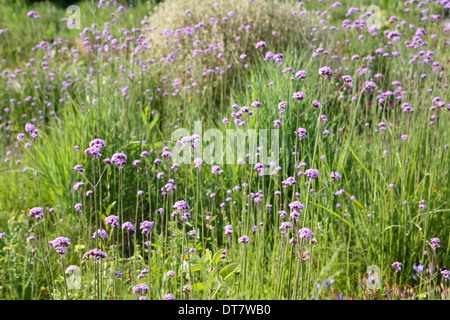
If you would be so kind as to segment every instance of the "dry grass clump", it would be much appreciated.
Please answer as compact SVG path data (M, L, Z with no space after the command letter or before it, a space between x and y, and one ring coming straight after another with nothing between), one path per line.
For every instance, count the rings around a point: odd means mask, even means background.
M299 40L303 38L298 32L305 34L310 19L315 19L307 12L301 13L301 9L295 5L272 1L257 0L252 2L245 0L229 0L225 1L211 0L169 0L160 4L148 19L148 26L152 29L149 33L151 49L150 54L151 58L162 62L161 76L170 76L181 79L177 82L188 86L195 82L200 84L211 83L213 87L217 87L221 83L222 75L227 73L227 82L234 79L230 74L235 74L232 70L238 61L243 65L239 57L242 53L248 55L250 59L253 54L262 54L254 47L258 41L266 41L270 50L276 53L285 51L289 45L299 46Z

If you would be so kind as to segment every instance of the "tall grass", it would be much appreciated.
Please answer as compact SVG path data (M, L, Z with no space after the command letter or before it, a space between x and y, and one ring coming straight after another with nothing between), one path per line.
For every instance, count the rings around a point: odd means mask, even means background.
M120 3L93 10L99 4L88 1L80 6L92 21L75 35L48 22L58 11L47 4L33 9L41 14L43 23L26 17L26 11L16 6L2 6L6 27L23 18L25 22L0 35L6 39L0 51L5 63L0 84L2 146L7 153L1 166L0 231L5 233L0 242L0 297L10 299L132 299L137 297L195 299L448 299L443 269L448 263L449 246L448 111L448 77L445 73L447 41L443 19L422 21L419 15L389 7L382 17L398 16L417 28L401 27L401 42L386 38L382 32L395 29L396 22L385 22L373 36L364 28L344 28L343 19L359 20L364 11L345 17L350 5L334 8L329 4L279 5L287 19L252 16L246 21L246 13L275 5L261 0L237 5L236 16L240 18L229 28L219 19L227 15L229 2L206 2L190 10L204 13L205 31L184 36L174 59L163 59L175 37L154 31L188 27L192 22L177 0L161 6L153 17L146 2L120 11ZM256 151L246 148L245 164L218 164L223 173L207 163L200 166L173 163L167 152L174 151L177 141L172 139L174 130L184 128L181 137L196 134L195 121L202 121L202 130L273 129L275 120L281 120L279 146L279 172L261 177L251 161ZM211 33L219 32L220 39L231 39L242 32L240 23L253 25L244 43L216 50L225 53L224 62L211 55L196 59L189 44L202 38L201 50L216 42ZM46 243L62 235L72 241L63 259ZM39 129L39 138L17 141L16 137L29 121ZM405 46L404 41L411 41L420 26L429 31L420 38L429 43L424 49ZM233 105L249 106L254 115L244 114L245 127L234 122ZM104 139L99 160L84 153L94 139ZM372 290L368 266L380 267L381 287ZM38 223L27 215L31 207L45 207L45 217ZM84 253L96 248L107 254L107 259L83 259ZM409 61L423 59L428 49L434 52L433 61L440 61L440 66ZM126 165L102 161L122 152L127 156ZM172 3L173 20L164 25L160 14ZM299 201L304 205L296 221L288 204ZM282 63L264 57L268 51L285 54ZM303 227L311 230L316 241L296 236ZM14 45L20 35L30 43L26 51ZM306 178L305 169L319 169L318 179ZM280 43L271 33L274 20L279 24ZM319 68L329 66L335 74L325 77L319 74ZM143 234L140 223L153 220L155 225ZM113 227L105 219L113 215L119 218L119 226ZM261 50L253 48L258 40L266 40L268 47ZM306 129L307 137L301 139L294 133L299 127ZM426 267L423 274L412 269L422 261ZM427 4L432 12L443 14L439 5ZM292 97L299 90L307 95L300 102ZM217 29L208 25L212 16L220 21ZM440 238L440 248L432 248L431 238ZM307 77L299 80L294 73L305 69ZM293 186L282 184L289 176L297 180ZM402 105L409 102L415 112L404 112ZM391 264L400 261L404 266L397 273ZM342 75L350 75L355 81L345 85ZM122 228L124 222L132 222L135 231ZM109 237L91 236L103 228ZM281 101L287 102L284 114L277 108ZM383 46L389 57L374 52ZM329 176L337 171L343 178L334 180ZM47 27L50 31L50 39L39 30ZM320 101L322 108L311 108L313 101ZM83 176L73 168L82 163ZM205 149L209 141L195 141ZM71 41L56 40L56 33ZM268 165L264 156L255 161ZM256 101L262 104L256 109L250 106ZM244 234L250 238L250 243L242 242ZM423 10L410 5L412 12ZM85 183L74 191L77 182ZM228 235L225 226L232 226Z

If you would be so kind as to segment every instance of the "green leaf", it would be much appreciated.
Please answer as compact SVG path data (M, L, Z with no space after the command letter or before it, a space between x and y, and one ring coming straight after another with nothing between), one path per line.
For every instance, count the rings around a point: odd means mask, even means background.
M152 130L158 122L159 120L159 115L156 115L152 120L149 126L149 131L153 131Z
M236 263L232 263L224 267L220 272L220 274L223 278L225 280L235 273L236 272L237 272L240 265L241 264Z

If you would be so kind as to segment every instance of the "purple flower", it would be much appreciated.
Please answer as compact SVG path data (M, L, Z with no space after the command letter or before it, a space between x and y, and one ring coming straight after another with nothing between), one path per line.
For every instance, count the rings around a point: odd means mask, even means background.
M432 238L430 239L431 245L434 248L432 249L440 248L439 241L440 243L440 239L438 238Z
M63 255L67 253L67 250L64 248L71 245L70 239L65 237L59 237L51 241L49 241L49 245L52 247L54 247L57 253L61 255Z
M345 81L343 82L349 83L353 82L353 78L349 75L345 75L341 78Z
M319 68L319 75L329 76L333 75L333 73L332 69L326 66Z
M99 249L94 249L87 252L83 255L83 260L89 260L91 256L96 260L103 259L107 258L107 254L102 251Z
M311 238L314 234L310 229L306 228L303 228L298 231L298 237L301 238Z
M301 211L305 206L299 201L295 201L291 203L290 202L289 206L291 209L292 210Z
M120 168L127 163L126 162L127 156L123 153L115 153L111 158L111 162L115 163L119 168Z
M293 98L300 101L306 98L306 94L303 94L305 93L298 91L300 92L295 92L292 97Z
M135 229L134 225L130 222L126 221L128 222L126 222L123 224L122 225L122 229L128 230L135 231Z
M190 207L185 200L179 200L181 201L177 201L172 207L180 212L184 212L189 210L190 208Z
M311 179L315 179L320 175L320 171L317 169L308 169L305 171L305 175Z
M332 172L331 175L332 180L340 180L342 178L340 174L337 172Z
M138 284L132 288L133 294L146 294L150 289L148 285L144 284Z
M81 211L82 204L81 203L77 203L74 207L77 212L78 210L81 214L82 210Z
M299 128L294 132L302 139L306 139L307 137L307 130L303 128Z
M172 277L175 275L175 271L171 270L167 272L167 276Z
M256 43L255 47L256 49L260 49L267 48L267 43L264 41L260 41Z
M94 231L93 238L97 238L95 237L100 236L102 238L108 238L109 236L106 230L102 229L98 229L95 233Z
M391 266L396 269L395 271L396 273L400 271L401 271L402 263L398 262L394 262Z
M238 239L239 244L240 243L244 243L244 244L252 242L251 241L251 239L246 235L243 236Z
M145 221L140 223L140 228L142 231L142 233L148 235L153 227L154 227L155 223L156 222L150 221Z
M307 75L306 71L300 70L302 71L297 71L299 72L295 73L295 76L296 78L305 79Z
M170 294L167 294L164 298L164 300L176 300L176 297L172 294L168 293Z

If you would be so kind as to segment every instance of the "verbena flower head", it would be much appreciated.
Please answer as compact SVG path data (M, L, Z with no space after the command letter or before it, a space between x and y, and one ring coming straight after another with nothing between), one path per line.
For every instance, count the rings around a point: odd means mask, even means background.
M403 264L399 262L395 262L391 265L395 270L396 268L395 272L397 272L401 271L402 265Z
M305 207L304 204L303 204L299 201L295 201L291 203L290 202L289 206L291 209L292 210L300 211Z
M167 276L172 277L175 275L175 271L171 270L167 272Z
M109 236L106 230L102 229L98 229L95 233L94 231L93 238L97 238L95 237L100 236L102 238L108 238Z
M317 169L308 169L305 171L305 175L311 179L315 179L320 175L320 171Z
M238 239L239 244L240 243L244 243L244 244L252 242L251 241L251 239L246 235L243 236Z
M267 43L264 41L260 41L256 43L255 47L256 49L260 49L267 48Z
M123 224L122 225L122 229L127 230L135 231L135 227L134 226L131 222L128 221Z
M138 284L132 288L133 294L146 294L150 289L148 285L144 284Z
M295 73L295 76L296 78L305 79L307 75L306 71L300 70L302 71L297 71L299 72Z
M302 139L306 139L307 137L307 130L303 128L299 128L294 132Z
M105 218L105 223L113 228L119 226L119 217L114 215L111 215Z
M140 223L140 229L141 229L143 234L148 235L153 227L154 227L155 223L156 222L150 221L144 221Z
M311 238L314 234L310 229L306 228L303 228L298 231L298 237L301 238Z
M330 76L334 74L331 68L330 68L326 66L319 68L319 75Z
M340 174L337 172L332 172L331 175L332 180L340 180L342 178Z
M295 92L292 97L292 98L300 101L306 98L306 94L303 94L305 93L298 91L300 92Z
M41 207L33 207L29 212L28 216L31 217L35 218L38 222L39 221L44 217L44 209Z
M55 248L56 252L62 256L63 255L67 253L67 251L65 248L71 245L70 239L65 237L59 237L51 241L49 241L49 244L50 246Z
M111 161L116 164L119 168L123 167L126 163L127 157L124 153L116 153L111 157Z
M170 294L167 294L164 298L164 300L176 300L176 297L172 294L168 293Z
M102 251L99 249L93 249L87 252L83 255L83 260L89 260L91 256L96 260L105 259L107 258L107 254Z
M180 212L184 212L189 210L190 208L190 207L185 200L179 200L181 201L177 201L172 207Z
M67 267L65 271L66 274L71 274L75 272L78 267L74 265L70 265L72 266Z
M439 241L440 243L440 239L438 238L432 238L430 239L431 245L434 249L439 248L440 248Z

